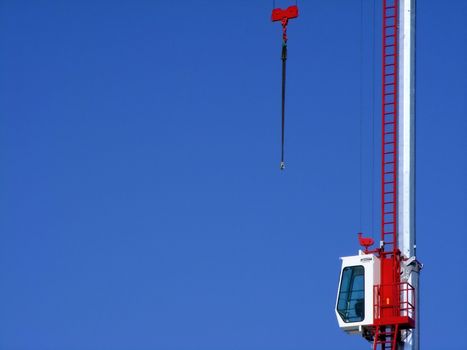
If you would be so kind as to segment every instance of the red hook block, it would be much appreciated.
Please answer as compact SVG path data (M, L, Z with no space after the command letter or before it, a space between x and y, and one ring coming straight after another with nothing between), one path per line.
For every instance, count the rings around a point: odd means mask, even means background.
M286 9L277 8L272 10L272 22L293 19L298 17L298 6L294 5L292 6L291 6Z

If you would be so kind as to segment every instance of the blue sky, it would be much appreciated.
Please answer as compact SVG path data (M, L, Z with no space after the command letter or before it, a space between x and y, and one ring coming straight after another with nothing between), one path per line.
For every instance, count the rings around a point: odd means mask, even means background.
M379 135L380 1L376 1L376 52L373 57L372 2L363 0L363 13L359 0L300 1L301 17L290 24L286 146L286 171L279 172L280 130L280 26L269 23L272 1L43 1L1 0L0 5L0 276L0 348L7 350L96 349L235 350L363 349L368 347L361 338L347 336L338 329L333 310L341 256L356 254L359 229L378 238L378 173L371 170L371 117L375 114L375 131ZM425 265L421 282L421 329L423 350L459 350L467 348L464 317L467 310L467 268L465 248L467 243L467 1L418 1L417 40L417 232L419 258ZM374 101L372 91L374 66L376 71Z

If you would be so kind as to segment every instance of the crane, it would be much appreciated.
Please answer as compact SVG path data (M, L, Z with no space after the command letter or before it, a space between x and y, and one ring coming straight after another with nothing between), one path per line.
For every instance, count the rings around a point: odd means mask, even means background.
M422 264L416 259L416 251L414 210L415 206L415 154L414 150L415 104L415 0L382 0L382 104L381 115L382 119L381 142L381 239L378 247L370 249L374 242L371 238L358 234L359 243L365 250L359 250L358 255L343 257L335 310L338 323L341 329L350 334L359 334L372 343L373 350L419 350L419 333L417 325L419 310L417 303L419 296L418 281ZM281 22L283 27L282 68L282 146L281 169L284 167L285 69L287 54L287 25L289 20L298 17L298 8L296 4L285 9L275 8L272 13L272 20Z
M417 325L419 310L417 303L419 296L418 282L421 265L416 258L416 247L414 213L415 197L414 193L415 159L414 145L415 107L415 0L382 0L382 104L381 115L382 119L381 144L381 237L379 248L369 249L373 242L359 233L359 240L364 250L360 250L358 255L343 257L335 311L340 328L351 334L360 334L373 344L373 350L419 350L419 333Z

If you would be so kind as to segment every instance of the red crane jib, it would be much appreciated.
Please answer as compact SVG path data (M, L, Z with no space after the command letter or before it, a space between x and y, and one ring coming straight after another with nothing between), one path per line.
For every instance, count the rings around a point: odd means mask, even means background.
M294 5L290 6L286 9L277 8L273 9L272 13L272 17L271 17L273 22L278 21L293 19L298 17L298 6Z

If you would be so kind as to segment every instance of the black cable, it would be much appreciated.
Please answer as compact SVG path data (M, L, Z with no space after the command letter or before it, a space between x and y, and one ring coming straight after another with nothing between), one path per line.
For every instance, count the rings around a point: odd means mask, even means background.
M285 101L286 79L286 71L287 49L287 45L286 41L284 41L282 47L282 130L281 153L281 159L280 168L282 171L285 167L284 158L285 131Z

